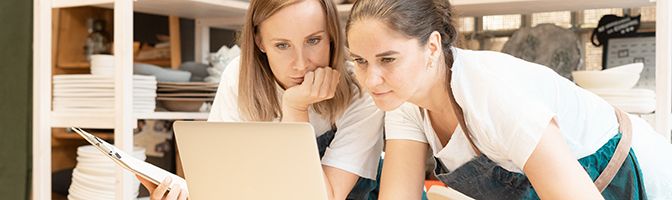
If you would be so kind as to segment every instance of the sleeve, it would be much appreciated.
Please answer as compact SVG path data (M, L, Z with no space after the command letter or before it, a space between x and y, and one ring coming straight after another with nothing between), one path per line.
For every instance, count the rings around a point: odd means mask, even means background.
M426 143L428 143L428 141L422 127L423 125L422 115L419 107L410 103L404 103L396 109L385 113L385 132L386 140L411 140Z
M482 69L476 66L469 66L462 69L462 73L454 72L452 84L457 102L462 108L465 114L465 119L477 146L485 152L493 152L497 155L511 160L516 167L523 169L526 162L536 147L546 128L556 115L548 104L544 104L543 98L538 94L533 94L536 87L543 87L525 85L538 81L550 81L554 80L541 80L551 72L544 72L530 67L538 67L525 62L504 62L503 65L529 65L520 70L516 70L522 74L501 74L495 71ZM534 73L540 71L544 73Z
M237 102L238 92L238 75L240 67L239 66L239 58L235 58L229 63L222 74L221 78L208 119L209 122L236 122L243 121L239 113Z
M356 174L361 177L373 180L377 179L376 178L379 162L383 147L383 124L384 112L378 109L373 102L370 96L365 94L360 98L356 99L336 122L337 130L334 138L329 146L326 150L321 164L341 169Z

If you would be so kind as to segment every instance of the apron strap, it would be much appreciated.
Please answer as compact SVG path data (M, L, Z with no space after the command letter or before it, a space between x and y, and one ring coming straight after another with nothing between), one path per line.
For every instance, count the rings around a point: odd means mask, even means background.
M455 115L463 132L466 136L468 140L470 145L476 154L477 156L481 156L481 152L475 145L468 127L467 126L462 108L458 105L454 97L452 87L449 83L448 86L448 93L450 102ZM452 76L452 72L448 72L448 80ZM449 71L451 70L449 69L445 69Z
M619 125L619 131L621 132L622 136L614 152L612 157L603 171L595 181L594 183L600 192L604 191L606 188L616 175L625 161L629 153L631 147L632 133L632 125L627 113L615 107L614 108L617 118Z

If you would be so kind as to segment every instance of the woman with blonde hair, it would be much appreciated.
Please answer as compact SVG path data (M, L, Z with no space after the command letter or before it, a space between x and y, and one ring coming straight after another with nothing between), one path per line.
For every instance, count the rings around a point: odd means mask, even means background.
M371 192L378 186L375 181L378 173L383 134L383 112L377 109L370 96L360 90L360 86L348 71L345 58L344 37L340 27L336 6L331 0L251 0L240 38L241 57L232 61L223 73L220 85L208 121L265 121L288 122L309 122L315 128L329 199L376 199L376 194ZM186 188L166 190L171 184L168 180L156 187L143 180L143 184L152 192L152 199L182 199L187 197ZM271 168L274 163L267 163Z

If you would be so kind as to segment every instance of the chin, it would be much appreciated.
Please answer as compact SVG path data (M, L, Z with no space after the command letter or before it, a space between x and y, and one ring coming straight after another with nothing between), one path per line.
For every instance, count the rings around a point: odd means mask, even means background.
M394 110L400 106L404 103L404 101L393 99L378 99L374 98L374 101L376 105L379 109L384 111L386 112Z

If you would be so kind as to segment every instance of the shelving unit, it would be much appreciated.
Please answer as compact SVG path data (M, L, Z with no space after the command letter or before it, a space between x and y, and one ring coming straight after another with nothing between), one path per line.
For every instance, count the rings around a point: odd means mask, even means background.
M113 113L105 114L71 114L52 112L51 115L51 127L58 128L68 128L73 126L90 128L109 129L115 128L115 117ZM207 120L208 114L207 112L153 112L149 113L134 113L132 121L143 119L162 120ZM133 128L137 128L134 125Z
M244 15L249 5L249 2L232 0L47 0L34 0L33 91L33 162L32 199L51 199L51 128L77 126L88 128L114 128L114 140L117 147L125 151L131 151L133 144L132 132L137 119L207 119L207 113L190 113L158 112L142 114L134 114L132 107L132 81L133 45L133 11L195 19L195 57L197 61L206 61L209 50L209 27L236 29L241 27ZM52 72L52 8L60 8L90 5L114 9L114 30L115 80L115 113L94 116L73 114L68 115L53 113L51 108L52 86L51 80ZM672 22L671 18L672 4L667 0L652 2L648 0L595 0L587 2L580 0L451 0L454 9L462 16L474 16L571 10L620 7L636 7L657 5L656 38L656 64L656 93L657 97L656 130L670 138L672 105L671 99L672 45L671 35ZM118 199L134 190L129 184L135 178L120 169L117 172L117 189ZM346 18L352 5L339 5L338 9L342 18Z

